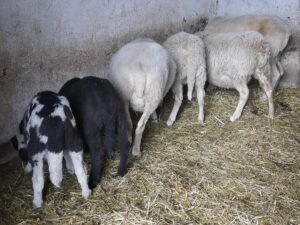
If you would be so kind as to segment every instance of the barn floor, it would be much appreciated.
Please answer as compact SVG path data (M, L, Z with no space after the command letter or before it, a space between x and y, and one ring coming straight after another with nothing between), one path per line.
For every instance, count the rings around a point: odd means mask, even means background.
M161 111L162 118L158 124L149 123L146 128L142 144L143 153L140 159L130 157L128 173L122 178L114 178L118 163L118 159L106 161L102 182L95 190L91 198L86 201L80 196L80 189L75 177L65 173L61 189L56 189L47 181L43 208L39 209L32 209L32 200L31 177L24 175L20 161L16 159L8 165L0 167L0 224L148 224L273 224L292 225L300 224L300 88L279 90L275 95L275 118L271 122L267 117L267 103L258 101L261 90L255 86L251 88L250 98L241 119L234 123L229 122L229 115L234 112L238 98L236 91L217 90L206 96L206 124L202 128L197 122L198 107L195 99L190 103L185 100L178 117L172 128L168 128L165 124L173 103L170 97Z

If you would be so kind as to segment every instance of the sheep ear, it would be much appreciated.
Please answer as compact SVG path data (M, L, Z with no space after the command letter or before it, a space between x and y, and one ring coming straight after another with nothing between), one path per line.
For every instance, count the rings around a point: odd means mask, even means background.
M10 139L10 140L15 150L18 151L19 150L18 145L18 141L16 136L15 136Z

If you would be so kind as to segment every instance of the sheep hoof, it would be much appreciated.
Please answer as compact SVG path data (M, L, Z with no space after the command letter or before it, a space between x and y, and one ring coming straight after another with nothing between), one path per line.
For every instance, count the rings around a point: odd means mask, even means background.
M99 184L97 183L100 183L100 179L99 182L95 181L94 182L91 178L88 183L88 187L91 189L97 188L95 187Z
M36 208L40 208L42 205L42 200L40 200L34 199L33 202L33 207Z
M264 92L259 98L260 102L266 102L267 100L267 96Z
M61 178L57 176L58 177L52 177L54 176L51 177L50 175L50 179L55 188L60 188L61 183L62 179Z
M237 120L239 118L234 117L236 116L231 116L230 119L231 122L233 122Z
M152 119L151 122L154 123L158 123L158 119Z
M86 200L91 194L91 190L88 188L84 190L82 190L82 195Z
M114 160L115 158L115 153L111 153L113 154L108 154L108 157L110 160Z
M69 174L74 175L75 174L75 170L72 168L68 168L67 170Z
M108 159L112 160L115 159L115 151L113 150L109 150L111 151L107 151L107 155Z
M170 127L173 125L174 121L173 121L169 119L167 122L167 126Z
M201 126L204 126L204 121L200 119L198 121Z
M60 188L61 187L60 184L61 183L57 184L54 184L55 188Z
M133 156L140 157L141 155L141 153L139 149L133 148L132 153Z
M141 157L141 153L134 153L133 151L132 155L136 157Z
M126 171L123 171L119 172L118 170L118 174L117 172L116 177L123 177L126 173Z

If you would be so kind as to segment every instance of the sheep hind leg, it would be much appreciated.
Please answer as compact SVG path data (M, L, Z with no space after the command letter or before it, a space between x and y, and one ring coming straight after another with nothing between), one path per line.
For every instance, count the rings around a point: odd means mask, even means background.
M66 167L69 174L73 175L75 172L74 167L72 161L70 157L69 151L65 150L63 152L63 156L65 160Z
M240 118L242 111L248 99L249 94L249 90L247 86L248 85L244 83L240 83L240 84L236 86L236 88L239 93L239 100L238 105L234 113L230 118L230 121L233 122Z
M54 186L59 187L61 183L63 175L62 173L63 155L63 151L62 151L58 153L50 152L48 151L47 159L48 161L49 169L50 179Z
M124 101L125 103L124 102L124 107L125 111L127 124L128 128L128 138L130 145L132 142L132 131L133 127L131 118L130 114L129 105L128 101Z
M118 116L117 123L117 128L119 137L120 155L120 161L118 169L117 176L124 176L126 172L128 158L129 146L130 144L128 140L127 131L127 127L125 126L126 122L126 116L121 112L120 111Z
M283 74L283 69L281 64L278 60L277 57L275 60L274 58L271 64L271 71L273 76L272 77L272 81L271 83L272 87L272 91L274 91L278 85L281 78Z
M94 129L91 128L91 126L87 126L84 132L84 136L88 146L89 151L90 151L92 164L91 167L89 179L89 187L90 189L94 189L100 181L101 179L101 175L103 163L104 150L101 144L99 136L100 138L100 133L97 127L94 127Z
M273 119L274 115L274 110L273 93L273 87L272 87L270 82L266 75L262 72L259 71L258 70L256 79L258 80L261 87L264 91L265 92L268 99L269 113L269 118Z
M82 192L82 196L85 198L87 198L90 196L91 192L91 191L88 186L87 179L87 174L84 166L83 159L83 151L78 152L74 152L70 151L69 154L72 162L74 166L75 173L79 184L80 184Z
M167 124L168 127L172 126L175 121L180 107L182 103L183 97L183 91L182 84L180 82L176 81L172 88L172 91L175 97L175 100L173 108L168 119Z
M33 174L32 179L34 196L33 200L33 204L34 208L38 208L41 207L43 201L42 198L42 192L44 187L44 183L43 164L43 157L39 155L38 156L33 158L35 162L33 166Z
M277 56L275 60L276 61L276 65L280 74L280 76L282 76L284 72L283 67L279 59L278 58Z
M197 99L199 107L199 111L198 118L199 123L202 125L204 124L204 104L205 92L204 87L201 87L197 88Z
M276 59L272 59L270 63L270 64L271 69L269 77L267 78L269 81L273 92L274 92L283 74L283 69L281 63ZM264 102L265 101L269 98L264 92L260 97L260 101ZM254 77L258 80L257 76ZM258 73L260 73L259 71Z
M115 119L111 119L113 120L107 121L105 123L105 134L104 141L106 153L109 159L114 159L115 157L115 150L113 148L115 137L116 123Z
M143 132L145 128L147 121L148 121L151 114L155 109L157 107L153 107L152 110L150 108L148 104L146 102L146 105L144 109L144 111L137 125L135 132L135 137L133 146L132 151L132 155L135 156L141 156L140 146Z

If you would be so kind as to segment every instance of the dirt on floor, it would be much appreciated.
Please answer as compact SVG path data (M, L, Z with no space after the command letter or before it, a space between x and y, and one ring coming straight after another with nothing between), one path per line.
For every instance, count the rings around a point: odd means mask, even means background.
M33 210L32 203L33 195L31 177L24 174L21 162L17 159L0 168L0 224L120 224L232 224L295 225L300 224L300 88L278 90L275 94L275 118L271 120L267 118L268 104L259 100L261 90L255 86L250 89L250 97L241 118L232 124L228 119L234 111L238 101L238 94L234 91L217 89L206 95L205 126L200 126L197 121L198 108L196 100L188 102L185 98L177 119L172 128L165 126L174 100L169 97L161 110L161 118L158 124L148 122L142 141L142 158L129 157L128 173L123 177L115 177L120 158L106 161L101 182L87 201L82 198L80 188L75 176L71 176L64 171L64 177L61 188L57 189L47 180L45 186L44 202L42 208ZM86 161L89 169L91 160L86 154Z

